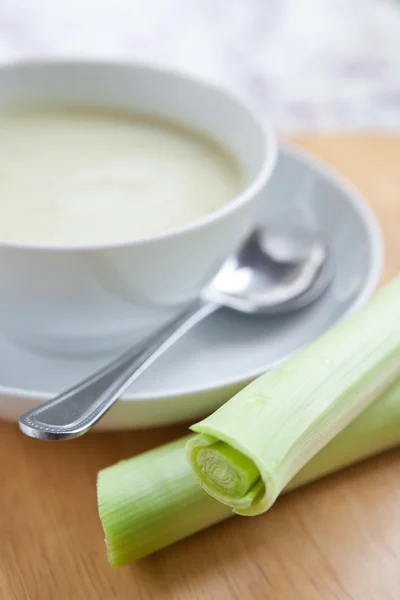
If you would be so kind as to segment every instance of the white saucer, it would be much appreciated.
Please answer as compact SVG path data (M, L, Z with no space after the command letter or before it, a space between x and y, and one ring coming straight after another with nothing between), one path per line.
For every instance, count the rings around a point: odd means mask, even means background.
M271 181L267 202L274 205L274 220L283 211L297 220L300 211L293 206L309 204L330 247L335 263L336 272L332 286L319 301L306 309L289 316L269 318L251 318L226 311L222 311L209 319L188 335L147 372L125 395L100 423L99 428L108 429L144 427L195 419L215 409L253 378L280 362L304 345L310 342L342 317L360 307L372 293L378 281L383 261L382 240L378 224L363 198L343 179L318 160L297 149L285 147L281 151L276 171ZM65 360L40 356L17 347L0 335L0 418L15 420L22 413L69 386L101 366L101 360ZM260 222L265 221L265 215L260 214ZM272 214L269 207L269 222Z

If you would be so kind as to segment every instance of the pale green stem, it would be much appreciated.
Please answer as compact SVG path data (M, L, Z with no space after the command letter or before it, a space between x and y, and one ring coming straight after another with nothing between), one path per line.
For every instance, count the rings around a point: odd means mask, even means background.
M249 516L260 514L269 509L288 482L332 439L349 423L387 390L400 376L400 277L377 294L366 306L331 329L307 347L295 354L284 363L253 382L213 413L190 428L199 434L187 442L187 458L200 485L217 500L228 505L238 514Z

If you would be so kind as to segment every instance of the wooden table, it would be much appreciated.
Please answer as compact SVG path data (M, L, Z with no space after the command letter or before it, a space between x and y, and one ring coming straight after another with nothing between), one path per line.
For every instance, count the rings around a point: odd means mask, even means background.
M0 422L0 600L7 600L143 600L243 600L315 600L319 599L400 600L400 451L393 451L283 497L269 513L255 519L239 518L233 519L121 570L111 570L106 561L102 532L96 510L95 479L98 470L116 461L165 442L183 433L183 426L149 431L89 435L70 443L49 445L22 436L15 425ZM400 137L369 136L301 137L295 141L325 158L351 179L366 195L381 221L386 239L387 257L383 280L387 281L400 270Z

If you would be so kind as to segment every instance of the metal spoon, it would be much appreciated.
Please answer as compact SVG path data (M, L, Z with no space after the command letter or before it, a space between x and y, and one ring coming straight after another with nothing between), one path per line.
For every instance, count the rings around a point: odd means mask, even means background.
M211 283L197 300L178 317L152 335L138 348L130 349L111 363L75 386L21 416L19 420L20 430L27 435L44 440L61 440L77 437L87 432L109 409L135 380L171 346L198 323L221 308L226 307L251 315L269 315L296 310L305 306L317 299L330 283L334 271L327 247L320 239L289 235L267 230L255 230L236 255L227 260Z

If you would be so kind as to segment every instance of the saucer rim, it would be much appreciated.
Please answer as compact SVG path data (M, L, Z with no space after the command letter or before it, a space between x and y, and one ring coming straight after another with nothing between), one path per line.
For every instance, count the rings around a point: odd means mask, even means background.
M348 307L340 316L339 321L363 306L375 291L380 279L384 263L384 243L382 230L375 214L369 205L364 195L349 180L323 159L306 150L294 143L280 142L278 150L278 160L281 153L291 157L300 163L316 170L344 192L349 202L355 209L364 225L369 240L371 253L369 270L368 274L357 295ZM170 390L166 393L142 392L138 394L126 392L120 399L123 403L138 402L165 401L203 394L245 384L263 374L264 370L259 369L243 373L239 377L199 387L181 389L177 388ZM43 402L54 397L54 393L4 386L0 384L0 395L38 402ZM268 369L273 368L288 358L291 353L289 353L275 362L270 364Z

